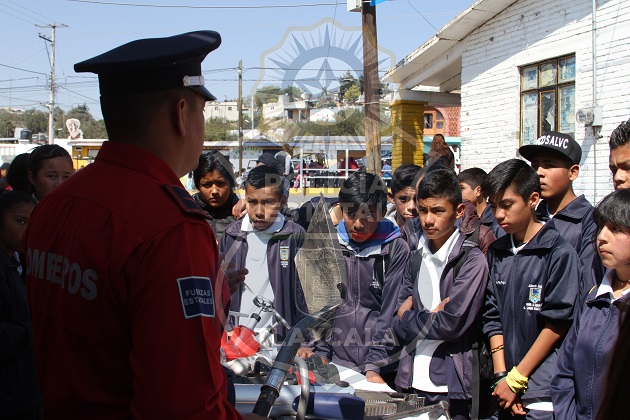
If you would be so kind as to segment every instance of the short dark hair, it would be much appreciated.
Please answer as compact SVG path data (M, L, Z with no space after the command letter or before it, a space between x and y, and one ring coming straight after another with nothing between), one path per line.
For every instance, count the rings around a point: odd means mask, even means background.
M396 168L392 175L392 178L390 182L390 189L392 194L395 194L400 191L408 187L415 189L416 183L417 175L423 167L413 164L404 164Z
M152 122L160 107L166 103L178 99L184 99L193 111L196 110L195 97L200 94L189 88L178 88L162 91L141 93L105 95L101 95L100 102L107 133L110 140L132 136L137 136L145 132Z
M609 145L611 151L630 142L630 119L617 126L610 135Z
M244 184L246 190L248 186L255 189L260 189L268 187L274 187L277 193L279 198L282 198L285 194L283 178L278 173L275 167L273 167L266 165L261 165L251 169Z
M461 171L458 177L459 182L468 184L473 190L478 187L482 185L487 176L487 172L482 169L477 167L474 167Z
M524 161L519 159L512 159L499 163L495 168L491 170L482 184L482 192L486 197L498 194L506 190L511 186L526 203L534 192L541 193L541 189L539 177L535 170Z
M594 210L593 219L595 223L598 227L598 231L606 224L630 228L630 189L619 189L603 198Z
M201 179L207 175L207 174L216 170L230 185L231 189L235 189L235 181L230 162L225 156L218 152L213 153L204 153L200 155L198 164L196 168L193 172L193 178L196 189L199 189Z
M434 170L429 170L421 181L416 192L417 200L432 198L442 198L448 200L452 205L455 210L462 202L462 197L461 190L457 176L453 170L447 169L438 169Z
M381 176L365 172L354 172L344 181L340 189L338 197L340 206L344 209L350 206L357 207L364 205L369 207L376 206L378 210L384 215L386 210L388 197L388 190L385 182Z
M41 145L32 150L28 159L28 171L32 173L34 177L38 173L42 166L44 161L51 159L62 157L67 159L72 167L73 162L71 157L67 150L60 146L55 144L47 144L45 145Z
M4 228L4 215L8 210L12 210L19 205L24 203L29 204L35 205L36 202L32 195L21 191L17 191L8 191L0 192L0 228Z

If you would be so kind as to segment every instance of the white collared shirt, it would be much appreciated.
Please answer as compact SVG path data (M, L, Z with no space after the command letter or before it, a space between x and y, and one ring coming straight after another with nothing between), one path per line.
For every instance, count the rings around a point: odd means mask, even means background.
M615 270L608 270L605 275L600 285L597 290L596 296L599 297L608 293L612 302L620 298L615 297L612 286L614 280ZM630 290L630 289L623 291L621 297L625 296Z

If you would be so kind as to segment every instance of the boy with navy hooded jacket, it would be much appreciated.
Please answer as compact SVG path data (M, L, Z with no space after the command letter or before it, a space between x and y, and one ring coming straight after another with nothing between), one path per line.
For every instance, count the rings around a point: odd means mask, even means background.
M344 217L337 227L338 244L344 254L347 273L347 291L345 299L336 312L331 333L315 344L315 353L334 363L365 373L368 381L380 383L385 382L382 376L393 371L391 358L396 348L396 340L391 325L395 312L396 299L403 277L407 271L409 249L397 225L384 217L387 203L387 186L380 176L363 172L354 172L343 184L339 193L339 203Z
M540 194L539 178L535 171L521 159L511 159L496 166L488 175L482 186L483 193L488 196L497 221L507 234L492 244L487 255L490 272L482 320L484 332L489 338L496 383L493 393L502 408L498 418L515 418L550 419L554 416L550 393L550 381L562 341L573 320L575 304L579 291L579 260L576 252L551 224L544 225L537 220L535 210Z
M245 217L229 225L220 240L219 249L225 256L226 262L233 263L236 270L245 268L249 271L238 291L231 296L231 310L249 313L258 311L253 302L255 296L260 295L272 301L279 314L292 326L307 313L305 300L294 261L294 257L304 241L304 229L295 223L285 219L281 211L286 203L282 178L274 167L262 165L252 169L245 183L247 213ZM263 312L262 317L255 329L260 330L273 323L271 319L271 312ZM280 342L286 337L287 329L280 325L276 330L276 343Z
M473 244L464 245L467 236L456 227L456 222L464 213L460 186L456 174L451 169L438 169L429 171L419 184L416 202L422 230L417 238L417 250L412 251L410 270L413 274L406 277L399 294L397 315L393 327L404 345L396 379L396 386L426 398L426 404L433 404L443 400L449 400L451 418L456 419L470 419L473 380L472 347L479 335L478 321L484 298L488 272L486 260L481 250ZM460 268L456 277L454 268L460 263Z
M555 132L549 132L538 138L535 144L526 145L519 148L519 153L529 161L532 167L540 177L542 199L536 209L536 215L539 220L545 223L552 223L555 229L559 231L562 237L573 246L578 254L582 268L581 273L581 291L580 296L584 297L593 286L601 281L605 271L596 253L595 244L596 227L593 217L594 208L583 195L578 196L574 193L572 184L579 174L582 150L578 143L569 135Z

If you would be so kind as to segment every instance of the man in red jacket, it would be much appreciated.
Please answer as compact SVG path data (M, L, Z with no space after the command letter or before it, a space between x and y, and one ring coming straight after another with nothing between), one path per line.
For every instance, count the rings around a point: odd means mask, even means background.
M109 137L94 162L38 203L25 234L28 290L33 321L34 342L38 372L44 396L44 416L49 419L163 419L205 419L242 418L227 401L227 380L220 362L220 339L229 303L230 289L218 271L219 263L215 237L199 207L179 182L179 178L194 169L203 146L205 101L215 99L203 85L200 62L221 43L218 32L199 31L166 38L137 40L75 65L75 71L98 73L102 110Z

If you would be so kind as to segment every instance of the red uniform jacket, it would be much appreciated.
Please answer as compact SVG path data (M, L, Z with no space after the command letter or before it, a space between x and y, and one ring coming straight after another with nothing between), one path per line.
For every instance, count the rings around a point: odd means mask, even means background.
M127 145L106 141L94 162L45 197L32 214L25 237L28 293L32 315L36 358L44 399L44 414L47 419L120 419L124 418L153 419L241 418L226 400L226 378L220 363L220 338L229 300L228 286L217 281L218 255L215 238L203 214L181 185L177 177L165 163L149 152Z

